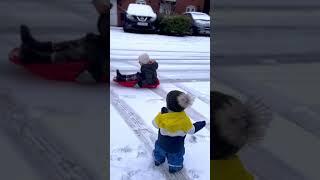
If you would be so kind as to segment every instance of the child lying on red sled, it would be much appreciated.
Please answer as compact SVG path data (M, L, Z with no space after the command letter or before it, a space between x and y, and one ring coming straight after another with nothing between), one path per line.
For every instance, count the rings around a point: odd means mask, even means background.
M140 72L138 72L134 74L125 75L121 74L119 70L116 71L117 75L114 80L117 82L136 82L133 86L137 88L154 86L156 87L159 83L157 76L158 63L154 60L150 58L148 54L144 53L145 54L141 54L138 58L139 64L141 65Z
M81 82L81 75L90 74L93 79L97 82L106 82L108 73L107 52L107 26L109 23L109 11L113 6L106 0L92 0L99 14L99 18L97 24L99 34L92 33L88 33L83 37L73 40L61 42L45 41L40 41L33 37L28 26L24 25L20 26L20 35L22 43L20 48L15 48L9 55L11 61L17 64L25 67L35 74L45 77L48 79L61 80L76 81L80 78Z

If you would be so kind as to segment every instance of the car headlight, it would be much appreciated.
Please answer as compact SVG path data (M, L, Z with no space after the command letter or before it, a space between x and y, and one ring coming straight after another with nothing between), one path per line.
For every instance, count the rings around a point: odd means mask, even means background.
M153 17L149 20L152 22L154 22L157 18L158 17Z
M131 20L135 20L134 16L129 14L127 14L126 17Z

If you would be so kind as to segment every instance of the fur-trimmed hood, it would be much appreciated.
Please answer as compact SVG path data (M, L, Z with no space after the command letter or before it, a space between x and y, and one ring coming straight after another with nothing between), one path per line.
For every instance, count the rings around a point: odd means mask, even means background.
M176 112L180 112L189 107L193 104L194 100L194 97L190 95L183 92L176 90L172 90L174 91L170 91L167 95L166 102L167 100L167 108L172 111Z
M267 129L272 119L272 114L268 107L260 100L255 98L251 97L245 102L243 102L236 98L219 92L214 91L213 94L213 110L212 108L213 116L213 126L215 135L214 136L214 141L221 143L225 145L227 144L231 147L226 149L234 148L237 151L244 146L249 144L254 143L262 139L265 135ZM215 145L215 150L219 153L219 145Z

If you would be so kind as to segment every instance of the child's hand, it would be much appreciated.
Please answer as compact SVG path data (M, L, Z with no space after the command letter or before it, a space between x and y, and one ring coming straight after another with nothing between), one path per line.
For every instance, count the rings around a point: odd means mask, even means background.
M206 126L206 121L199 121L193 124L195 128L195 132L193 133L195 133L200 130Z

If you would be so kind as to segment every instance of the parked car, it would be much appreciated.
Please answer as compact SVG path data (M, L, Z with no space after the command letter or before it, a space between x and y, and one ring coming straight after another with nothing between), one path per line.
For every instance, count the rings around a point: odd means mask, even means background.
M155 22L157 18L157 16L154 12L151 6L143 4L137 4L131 3L131 5L130 3L126 12L125 19L123 27L123 30L126 32L133 30L136 31L144 31L154 32L156 31Z
M207 14L200 12L187 12L183 14L187 16L192 20L192 26L190 30L191 32L191 34L196 35L201 34L210 35L210 16Z

